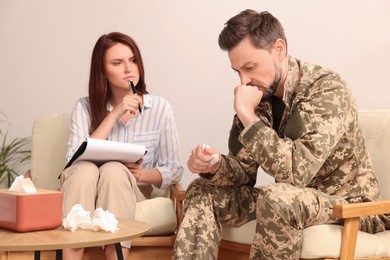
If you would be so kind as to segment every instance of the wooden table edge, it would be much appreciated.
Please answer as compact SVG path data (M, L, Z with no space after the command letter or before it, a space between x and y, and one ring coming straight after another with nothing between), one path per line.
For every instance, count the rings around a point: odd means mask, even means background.
M119 220L119 225L118 223L119 230L115 232L121 232L118 237L118 233L113 233L101 230L100 231L84 230L79 229L74 232L60 228L50 230L27 232L19 233L15 231L0 229L0 251L26 251L49 250L54 250L68 248L79 248L101 246L134 239L135 238L140 237L149 231L150 227L149 225L143 222L135 220ZM75 235L87 234L89 236L98 234L100 238L97 240L92 240L80 241L79 239L75 241L61 241L54 239L57 237L62 238L64 234L68 237ZM51 236L52 240L50 241L44 241L40 244L36 240L32 245L30 241L36 237L42 236L42 234ZM6 244L6 241L2 240L1 232L4 232L13 237L14 244ZM121 234L129 229L136 229L129 231L129 234ZM19 240L19 244L18 241L18 236L24 238ZM125 226L127 225L135 225L136 227ZM60 234L63 232L71 232L67 233ZM125 231L122 230L124 227Z

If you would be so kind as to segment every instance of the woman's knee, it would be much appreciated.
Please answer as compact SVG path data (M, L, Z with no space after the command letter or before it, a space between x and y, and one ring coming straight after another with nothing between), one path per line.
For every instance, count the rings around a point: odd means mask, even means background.
M100 178L110 179L114 180L119 178L117 177L121 175L126 175L126 172L129 171L125 165L119 162L107 162L100 167Z
M67 180L72 180L72 182L75 182L80 184L87 183L94 183L98 180L99 176L99 170L97 166L93 163L86 161L81 161L74 164L70 167L63 171L61 177L61 182L65 182Z
M100 177L99 181L100 185L111 185L115 186L122 185L128 186L130 182L132 186L136 185L136 181L134 177L128 168L123 164L119 162L108 162L106 163L100 167Z

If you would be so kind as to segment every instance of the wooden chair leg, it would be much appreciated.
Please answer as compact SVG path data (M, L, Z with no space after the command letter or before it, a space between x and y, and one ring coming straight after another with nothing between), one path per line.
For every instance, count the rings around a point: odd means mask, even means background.
M5 251L0 251L0 260L7 260L8 259L7 252Z
M345 219L342 237L340 255L340 260L354 260L355 251L356 247L357 236L359 227L359 217L354 217L356 218L351 218Z

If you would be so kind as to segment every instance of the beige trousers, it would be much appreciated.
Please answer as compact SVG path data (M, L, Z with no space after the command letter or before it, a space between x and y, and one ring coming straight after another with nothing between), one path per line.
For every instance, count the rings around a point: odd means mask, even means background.
M63 219L75 204L81 204L84 209L93 213L96 208L101 208L114 214L116 218L131 219L135 219L135 214L136 202L145 200L146 198L137 185L134 177L130 170L121 163L117 162L108 162L99 167L93 163L86 161L81 161L74 164L62 172L60 179L60 189L63 194ZM131 242L127 241L120 244L126 247L130 248Z

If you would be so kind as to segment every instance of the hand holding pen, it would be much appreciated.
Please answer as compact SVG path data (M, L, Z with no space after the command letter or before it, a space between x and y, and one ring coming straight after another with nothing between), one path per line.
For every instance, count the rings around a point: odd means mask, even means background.
M138 95L137 94L132 78L129 83L131 88L134 95ZM140 113L141 112L141 108L139 103L138 105L138 109Z

